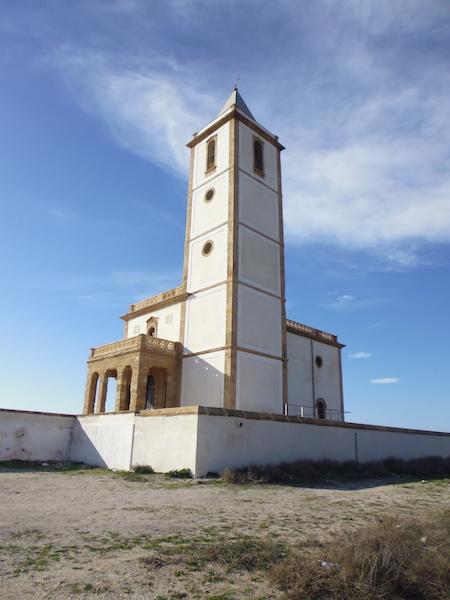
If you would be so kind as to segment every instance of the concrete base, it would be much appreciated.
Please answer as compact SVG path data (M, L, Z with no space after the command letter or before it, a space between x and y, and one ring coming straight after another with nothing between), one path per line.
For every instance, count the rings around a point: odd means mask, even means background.
M222 472L225 468L245 466L251 464L274 464L302 459L330 459L338 461L357 460L364 463L393 456L408 459L430 456L450 457L450 433L434 432L327 421L195 406L147 411L78 416L0 410L0 460L20 459L25 460L71 460L104 467L127 470L139 465L150 465L158 472L166 472L172 469L189 468L197 478L210 472Z

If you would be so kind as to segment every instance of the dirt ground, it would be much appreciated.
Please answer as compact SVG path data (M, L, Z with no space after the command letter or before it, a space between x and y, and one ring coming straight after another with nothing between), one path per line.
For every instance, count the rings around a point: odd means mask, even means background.
M248 558L244 545L243 555L233 562L228 555L205 554L205 548L226 548L230 542L244 540L248 544L275 544L277 552L289 547L307 547L327 541L341 528L355 528L386 515L419 515L450 505L450 480L424 481L366 481L347 483L328 481L313 487L296 487L273 485L234 485L214 481L171 481L160 475L137 476L134 482L122 473L113 473L98 469L86 471L20 470L0 468L0 596L2 600L19 599L118 598L169 600L188 598L216 600L281 598L280 593L271 587L267 575L269 564L238 566Z

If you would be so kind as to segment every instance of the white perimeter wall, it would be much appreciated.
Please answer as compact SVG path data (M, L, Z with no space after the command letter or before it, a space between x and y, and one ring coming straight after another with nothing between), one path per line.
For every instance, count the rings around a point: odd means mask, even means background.
M152 417L136 416L135 435L132 461L133 465L150 465L158 472L166 472L173 469L190 468L192 472L196 472L197 421L197 414L188 415Z
M28 412L0 410L0 460L25 460L30 461L67 460L72 430L76 418L72 416L66 416Z
M325 458L340 461L355 460L355 434L359 461L368 462L394 456L405 459L437 455L450 457L450 436L443 436L345 427L329 426L216 416L199 415L196 476L201 476L210 471L221 473L226 467L239 467L251 464L274 464L302 459L320 460Z
M121 414L89 415L78 417L74 427L70 452L70 459L92 465L116 469L129 470L131 463L131 454L133 442L135 413L123 413Z
M362 463L394 456L405 459L432 456L450 456L450 435L427 434L352 426L342 426L240 418L236 417L191 414L147 417L129 413L75 417L0 410L0 460L71 460L104 467L126 470L135 465L151 465L156 471L163 472L173 469L190 468L196 476L203 476L209 471L221 472L228 467L237 467L253 464L274 464L302 459L320 460L325 458L342 461L359 459Z

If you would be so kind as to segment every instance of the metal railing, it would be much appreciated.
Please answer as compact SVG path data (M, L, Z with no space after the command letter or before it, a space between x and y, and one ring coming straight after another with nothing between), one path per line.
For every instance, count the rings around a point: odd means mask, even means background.
M319 418L317 413L317 409L313 406L308 406L292 403L288 403L285 407L285 414L288 416L294 416L304 418ZM349 411L343 411L335 409L331 409L327 407L325 410L325 420L339 421L343 421L346 413L347 415Z

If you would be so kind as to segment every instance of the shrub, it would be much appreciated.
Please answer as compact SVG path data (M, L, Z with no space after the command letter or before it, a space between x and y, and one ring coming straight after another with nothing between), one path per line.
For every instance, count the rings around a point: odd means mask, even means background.
M281 560L286 557L286 550L283 544L267 539L268 540L247 536L243 536L233 540L223 540L205 548L203 553L203 557L206 562L216 562L222 564L227 571L232 571L239 570L243 571L266 570L276 564Z
M272 569L271 579L286 595L286 600L390 600L394 599L411 600L442 600L450 598L450 572L448 568L448 559L450 555L450 510L423 521L407 519L398 520L389 518L346 536L342 535L331 544L323 549L321 554L303 555L295 554Z
M252 465L237 469L226 469L221 476L226 483L250 483L254 482L265 483L297 483L316 480L326 477L364 478L389 477L393 475L429 477L441 477L450 476L450 457L442 458L437 456L408 460L399 459L394 457L376 462L361 463L353 461L340 462L328 460L317 461L305 460L300 460L289 463L282 463L275 465Z
M185 479L193 479L193 475L191 470L188 468L181 468L183 469L172 470L166 473L166 476L170 478Z
M154 474L154 469L149 465L136 465L134 468L134 472L138 474Z

